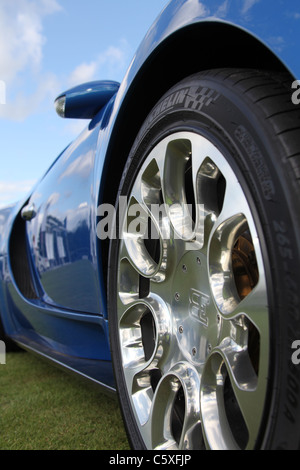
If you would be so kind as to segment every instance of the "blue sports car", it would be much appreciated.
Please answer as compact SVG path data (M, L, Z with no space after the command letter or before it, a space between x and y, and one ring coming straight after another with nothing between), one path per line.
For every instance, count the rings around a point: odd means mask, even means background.
M133 449L181 450L204 449L299 449L300 440L300 243L300 8L297 0L267 2L263 0L171 0L144 38L122 83L103 81L84 84L62 93L55 102L57 113L64 118L87 118L87 127L59 156L24 201L0 211L0 295L1 339L7 350L18 345L76 373L118 395L126 429Z

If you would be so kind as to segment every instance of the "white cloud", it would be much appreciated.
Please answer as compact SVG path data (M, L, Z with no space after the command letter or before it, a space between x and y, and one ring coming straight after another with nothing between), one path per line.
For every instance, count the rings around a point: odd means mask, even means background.
M0 118L17 121L22 121L34 113L44 110L52 110L53 101L59 92L66 88L95 79L121 79L125 72L125 67L129 61L129 47L126 41L121 41L119 45L109 47L90 61L79 64L67 77L59 76L44 70L43 57L44 47L47 40L43 28L44 21L47 16L63 10L58 0L20 0L6 1L0 0L0 81L5 84L5 105L1 99Z
M66 88L70 88L77 85L90 81L103 79L104 80L109 79L117 81L121 81L125 75L126 69L129 63L130 53L130 47L126 40L122 40L118 46L110 46L95 58L89 62L83 62L76 67L65 80ZM87 124L87 120L66 120L65 127L67 133L73 136L77 136L80 132L86 128Z
M283 37L281 36L275 36L268 38L268 42L279 54L285 47L285 41Z
M39 82L37 83L36 88L32 94L26 95L23 91L19 91L13 98L6 98L5 104L0 106L0 118L3 118L15 121L22 121L35 112L38 111L42 104L47 100L48 107L53 106L53 100L59 87L59 83L57 77L51 74L45 74ZM10 86L8 85L5 90L9 93Z
M123 40L118 46L110 46L90 62L85 62L78 65L71 73L67 81L70 87L96 79L109 79L116 80L125 73L125 67L127 66L129 58L129 47L127 41Z
M23 119L35 111L41 102L53 89L56 83L54 77L50 75L45 76L42 72L43 48L46 42L46 38L43 33L43 21L46 16L62 9L56 0L15 0L11 1L0 2L0 79L6 83L6 105L0 107L0 116L9 119ZM23 90L24 81L27 76L31 77L32 81L36 80L38 84L35 90L29 96L20 91L18 96L11 91L15 89Z
M93 80L96 74L97 66L97 61L93 61L89 63L83 63L77 66L71 74L68 80L68 82L69 86L73 86Z
M35 180L27 180L23 181L13 182L8 182L0 181L0 208L10 204L17 201L26 196L35 184Z
M7 82L14 80L20 72L27 68L31 68L35 69L40 66L43 57L42 50L45 43L46 39L43 33L42 21L45 16L60 10L60 7L56 0L36 0L32 1L26 0L15 0L0 3L0 77Z
M260 0L244 0L243 6L241 12L243 15L247 14L252 7L256 4L259 3Z
M226 17L230 6L229 4L229 0L225 0L218 8L214 16L218 18L224 18Z

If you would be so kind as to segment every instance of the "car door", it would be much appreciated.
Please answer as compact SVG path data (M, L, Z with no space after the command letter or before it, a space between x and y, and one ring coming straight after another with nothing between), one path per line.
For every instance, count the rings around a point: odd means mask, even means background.
M41 297L46 303L74 311L96 314L100 314L100 286L97 267L97 254L95 230L96 210L93 181L95 159L99 130L97 126L93 131L88 129L81 134L77 140L66 149L52 166L33 192L28 204L23 210L23 217L27 219L26 228L36 282Z

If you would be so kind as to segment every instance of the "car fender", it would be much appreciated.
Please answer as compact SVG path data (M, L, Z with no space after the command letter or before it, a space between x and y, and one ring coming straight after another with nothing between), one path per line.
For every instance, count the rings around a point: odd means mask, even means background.
M203 3L196 0L173 0L166 7L151 27L140 46L124 78L111 109L108 124L102 137L97 173L101 175L99 182L99 197L98 204L105 203L114 204L125 163L136 136L146 117L154 105L170 87L185 77L203 70L222 67L236 67L269 69L290 74L292 84L299 69L295 60L291 68L276 51L276 47L271 47L258 38L258 30L247 30L241 23L229 21L212 16L205 17ZM107 256L108 243L101 243L104 260ZM272 21L279 20L270 14L268 30L272 30ZM280 1L273 2L280 8ZM219 1L219 6L224 3Z

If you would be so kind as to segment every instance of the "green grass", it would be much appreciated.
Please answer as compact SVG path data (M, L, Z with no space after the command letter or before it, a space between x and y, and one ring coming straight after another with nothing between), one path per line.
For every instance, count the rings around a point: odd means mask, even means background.
M27 353L22 352L6 354L6 365L0 365L0 450L125 450L129 448L117 401L103 394L99 390Z

